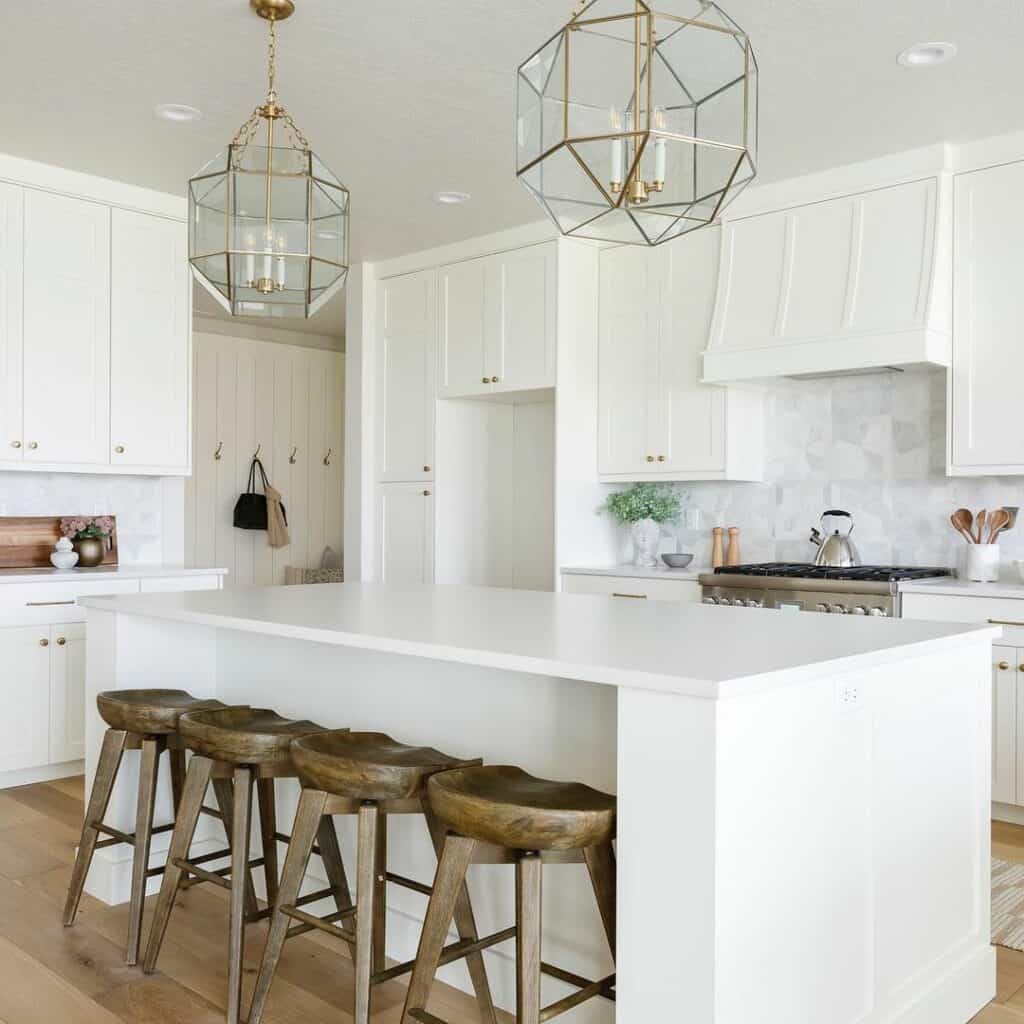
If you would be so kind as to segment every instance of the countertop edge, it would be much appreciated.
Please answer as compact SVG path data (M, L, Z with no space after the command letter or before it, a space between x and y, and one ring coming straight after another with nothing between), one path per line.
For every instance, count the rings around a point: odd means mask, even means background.
M24 583L64 583L87 582L109 579L136 579L205 576L213 575L226 576L230 574L230 570L224 567L194 567L151 565L102 567L64 570L41 567L37 569L0 569L0 586Z

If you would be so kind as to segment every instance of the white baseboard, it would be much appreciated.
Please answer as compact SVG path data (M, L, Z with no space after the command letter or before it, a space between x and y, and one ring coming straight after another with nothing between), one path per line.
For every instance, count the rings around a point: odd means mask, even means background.
M930 990L926 992L902 1013L892 1018L893 1024L966 1024L994 998L996 993L996 951L994 946L984 946L975 950Z
M77 760L68 762L25 769L0 772L0 789L12 788L77 776L84 774L84 760Z
M1020 825L1024 825L1024 807L1013 804L1009 804L997 802L992 802L991 815L993 820L1005 822Z

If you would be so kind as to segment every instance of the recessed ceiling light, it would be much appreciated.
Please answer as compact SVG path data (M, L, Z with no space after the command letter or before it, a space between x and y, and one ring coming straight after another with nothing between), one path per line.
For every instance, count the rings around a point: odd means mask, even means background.
M182 104L168 103L157 105L154 109L155 116L165 120L177 123L183 123L195 121L202 118L202 113L198 108Z
M434 201L443 205L454 205L467 202L471 197L470 193L459 191L440 191L434 194Z
M957 54L957 48L955 44L948 42L928 42L913 45L902 52L898 57L898 62L902 65L909 68L916 68L934 66L951 60Z

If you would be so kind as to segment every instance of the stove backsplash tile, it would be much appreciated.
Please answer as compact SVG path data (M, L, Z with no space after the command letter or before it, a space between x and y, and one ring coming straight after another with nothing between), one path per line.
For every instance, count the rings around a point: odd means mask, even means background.
M662 551L674 551L677 534L683 550L695 552L695 564L710 564L712 526L740 526L743 561L807 561L814 551L807 538L820 513L828 508L843 508L855 515L855 539L864 563L961 566L965 545L948 523L949 514L957 507L992 509L1004 505L1024 506L1024 479L1015 477L946 478L945 473L945 374L935 372L892 374L798 382L783 381L771 384L766 391L766 482L755 484L709 482L676 484L685 509L701 511L700 530L673 529L663 538ZM1003 561L1024 560L1024 517L1019 526L1000 540Z

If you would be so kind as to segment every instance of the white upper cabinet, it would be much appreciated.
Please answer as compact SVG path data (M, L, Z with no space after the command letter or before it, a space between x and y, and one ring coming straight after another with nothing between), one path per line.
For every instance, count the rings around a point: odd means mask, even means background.
M438 271L439 305L438 325L439 341L438 395L444 399L550 387L555 385L557 244L547 243L445 266Z
M953 368L950 376L948 469L949 475L1024 474L1024 434L1016 417L1024 368L1024 296L1019 273L1019 242L1024 229L1024 161L958 175L955 182Z
M178 222L117 209L112 212L112 269L110 455L113 466L168 467L187 468L189 461L189 282L186 254L186 228Z
M761 401L756 393L706 385L701 382L700 364L714 303L717 261L717 232L707 229L671 245L648 250L624 246L601 253L600 298L598 467L602 480L636 480L759 479L763 471Z
M31 190L25 192L24 255L23 458L34 463L61 464L104 464L109 462L110 314L110 208L98 204Z
M429 479L433 471L435 388L436 273L432 270L383 280L378 286L377 319L379 332L378 363L378 478L389 481L411 481Z
M718 299L703 368L703 379L722 382L892 366L949 363L950 334L948 245L939 244L948 204L948 179L937 176L728 220L723 228Z
M0 184L0 460L20 460L24 453L22 395L23 328L22 319L23 277L23 227L24 193L20 187Z

